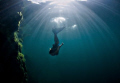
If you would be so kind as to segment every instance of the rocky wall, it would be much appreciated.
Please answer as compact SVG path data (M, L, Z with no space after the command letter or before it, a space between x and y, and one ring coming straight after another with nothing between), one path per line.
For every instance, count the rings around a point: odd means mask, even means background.
M23 18L22 14L23 2L22 0L0 0L0 83L6 83L10 82L15 83L27 83L27 72L25 64L25 60L24 55L21 53L22 45L23 47L22 43L22 39L20 38L18 38L19 33L19 29L20 23Z

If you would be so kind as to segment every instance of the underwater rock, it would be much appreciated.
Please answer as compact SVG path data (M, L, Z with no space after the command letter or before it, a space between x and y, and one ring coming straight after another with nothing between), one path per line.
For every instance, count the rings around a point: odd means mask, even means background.
M19 27L22 17L22 13L21 13L23 5L23 0L0 0L0 77L1 77L0 79L1 83L11 82L14 83L27 83L27 72L25 64L25 60L24 56L21 52L22 46L23 46L21 40L21 38L18 38L18 33L19 35L18 28Z

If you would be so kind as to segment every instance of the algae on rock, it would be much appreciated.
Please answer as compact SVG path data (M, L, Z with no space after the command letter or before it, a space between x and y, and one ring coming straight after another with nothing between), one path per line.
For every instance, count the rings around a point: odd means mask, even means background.
M19 28L18 28L20 25L21 19L23 19L22 12L21 13L23 5L23 0L0 0L0 12L1 10L0 15L0 78L1 76L0 81L0 83L4 82L5 83L9 82L16 83L27 83L27 72L25 64L25 60L24 56L21 52L21 50L23 46L21 41L23 40L20 38L18 38L19 30Z

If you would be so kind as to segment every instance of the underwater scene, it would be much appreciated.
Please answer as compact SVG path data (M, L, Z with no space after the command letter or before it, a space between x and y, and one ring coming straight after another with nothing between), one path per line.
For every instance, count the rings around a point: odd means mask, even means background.
M22 3L21 12L17 13L22 17L18 18L18 22L14 19L18 16L14 15L16 17L11 19L17 22L18 29L12 30L11 35L14 31L14 41L18 43L18 47L13 48L13 50L18 49L17 59L18 63L14 62L17 60L11 61L13 58L7 59L5 58L5 61L0 61L0 72L6 71L13 71L11 72L7 72L4 77L12 75L14 71L12 70L16 69L15 73L18 72L13 77L9 78L12 82L15 78L18 80L12 83L72 83L120 83L120 0L19 0L16 4ZM1 33L7 33L11 30L5 32L4 29L0 29L0 37L3 38L3 34L2 36ZM19 10L18 6L19 5L9 6L17 9L13 11ZM1 17L4 17L4 13L3 13L6 9L0 11ZM4 20L8 17L0 21L0 24L3 28L3 21L8 22ZM4 60L4 56L0 56L1 60ZM0 44L0 45L4 45L3 48L8 44ZM9 67L4 66L1 64L9 65ZM12 69L10 63L12 64L16 63L16 65L12 65ZM10 57L9 54L4 54L8 57ZM18 70L15 66L19 65ZM9 41L10 36L7 35ZM23 81L16 82L21 79ZM9 59L8 63L5 62ZM16 77L19 73L20 76ZM7 53L10 51L4 51ZM4 73L0 74L4 76ZM13 43L10 47L15 44ZM9 23L7 25L9 28ZM13 37L10 42L12 42ZM3 50L0 52L4 52ZM23 72L27 72L23 74ZM26 80L23 79L26 78Z

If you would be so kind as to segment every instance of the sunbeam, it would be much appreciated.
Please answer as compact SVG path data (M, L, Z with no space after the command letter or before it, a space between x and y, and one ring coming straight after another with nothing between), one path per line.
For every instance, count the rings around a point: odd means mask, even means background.
M27 1L32 1L32 2L37 4L49 1L53 2L51 3L53 4L67 4L73 1L88 1L86 0L29 0Z
M33 23L34 23L36 19L40 23L35 25L31 25L34 26L36 26L36 28L34 28L34 32L31 33L34 33L34 36L38 36L38 33L39 35L43 25L46 26L43 28L45 29L41 31L44 32L44 30L50 31L52 30L49 30L54 27L62 27L63 25L67 25L66 30L70 32L70 30L71 28L77 30L77 32L81 34L82 36L82 34L86 34L90 39L91 42L91 33L94 33L93 30L97 31L104 39L105 41L106 39L105 34L111 35L111 39L113 37L112 32L103 20L87 7L82 4L78 2L76 2L76 0L66 0L67 1L60 0L62 1L58 0L33 0L37 2L53 1L49 3L41 9L40 10L38 9L35 13L33 17L31 15L32 19L28 22ZM86 0L77 0L78 1L88 1ZM103 30L107 33L102 33L104 32L101 30ZM51 27L51 28L47 28L47 27ZM79 34L78 36L80 36ZM42 7L42 4L41 5ZM91 26L93 27L90 27ZM100 27L101 26L103 27Z

